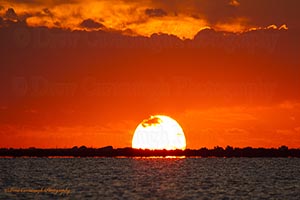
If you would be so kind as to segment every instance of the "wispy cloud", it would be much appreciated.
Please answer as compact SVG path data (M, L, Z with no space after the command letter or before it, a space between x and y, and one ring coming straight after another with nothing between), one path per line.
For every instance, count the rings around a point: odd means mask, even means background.
M159 32L176 35L181 38L193 38L199 31L205 27L210 27L219 31L240 32L267 27L271 24L278 24L276 25L288 24L289 18L284 22L281 20L271 19L267 22L263 22L264 19L258 20L254 13L249 13L248 10L254 10L248 4L242 1L235 0L207 1L200 0L184 1L170 1L166 0L162 1L153 0L141 1L135 1L121 0L111 1L103 0L99 1L93 0L82 1L78 0L68 1L63 0L51 1L43 1L39 0L31 1L12 1L4 0L0 12L0 17L13 20L26 20L27 24L31 26L43 26L73 29L86 29L87 27L82 25L83 21L90 19L94 21L93 28L97 22L108 28L120 31L129 30L136 34L148 36ZM254 2L255 6L259 6L259 2ZM282 14L283 19L288 17ZM269 15L269 11L266 11L266 15ZM287 28L287 25L280 27Z

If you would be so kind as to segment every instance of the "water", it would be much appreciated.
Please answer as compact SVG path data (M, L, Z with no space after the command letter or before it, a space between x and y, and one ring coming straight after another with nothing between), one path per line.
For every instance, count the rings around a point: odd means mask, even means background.
M0 162L0 199L106 199L142 199L146 198L153 199L291 199L300 200L300 159L294 158L185 158L181 159L155 158L40 158L24 158L6 159L2 158ZM20 189L33 189L37 191L20 192ZM71 193L63 192L55 194L53 191L64 190ZM53 189L52 192L45 192L48 188ZM7 191L12 188L16 192ZM37 193L42 188L44 192Z

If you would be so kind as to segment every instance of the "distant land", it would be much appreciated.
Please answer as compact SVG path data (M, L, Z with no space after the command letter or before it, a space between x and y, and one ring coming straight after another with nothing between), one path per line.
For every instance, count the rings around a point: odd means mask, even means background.
M160 157L173 156L198 157L296 157L300 158L300 148L296 149L294 148L290 149L286 146L282 146L278 148L254 148L250 147L240 148L234 148L228 145L226 148L218 147L218 146L212 149L203 148L196 150L191 149L181 150L150 150L134 149L130 147L122 148L113 148L112 146L108 146L100 148L88 148L84 146L78 147L76 146L72 148L56 148L48 149L34 148L34 147L23 149L21 148L17 149L11 148L0 148L0 157L151 157L156 156Z

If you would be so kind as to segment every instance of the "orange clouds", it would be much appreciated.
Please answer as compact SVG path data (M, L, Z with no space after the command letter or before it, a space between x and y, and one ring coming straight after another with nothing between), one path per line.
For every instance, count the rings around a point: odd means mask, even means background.
M202 29L209 27L219 31L240 32L257 29L260 27L266 27L277 22L273 21L261 26L248 16L241 12L239 7L243 6L243 2L235 0L230 1L226 0L215 2L199 0L195 0L188 2L178 2L147 0L143 1L127 1L117 0L112 2L104 0L100 1L93 0L83 1L42 1L38 0L33 2L23 1L3 1L3 7L0 11L3 18L25 20L29 26L39 26L56 27L68 29L86 29L82 25L87 20L92 20L95 24L99 24L109 30L125 31L134 35L150 36L154 33L165 33L175 35L181 38L187 38L191 39Z

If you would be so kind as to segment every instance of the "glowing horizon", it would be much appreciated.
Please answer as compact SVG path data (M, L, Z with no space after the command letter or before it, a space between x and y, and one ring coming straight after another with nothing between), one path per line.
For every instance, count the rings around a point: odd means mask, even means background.
M300 25L298 20L300 1L294 0L290 1L280 0L276 4L271 0L191 0L187 1L155 0L86 0L59 1L43 0L2 0L0 7L0 67L0 148L25 148L29 147L46 148L69 148L74 146L101 147L110 145L116 147L128 147L132 145L132 136L138 123L146 116L156 113L162 113L177 120L183 129L186 139L186 148L197 149L203 147L212 148L216 146L253 147L277 147L285 145L291 148L299 148L300 140L300 84L299 35Z

